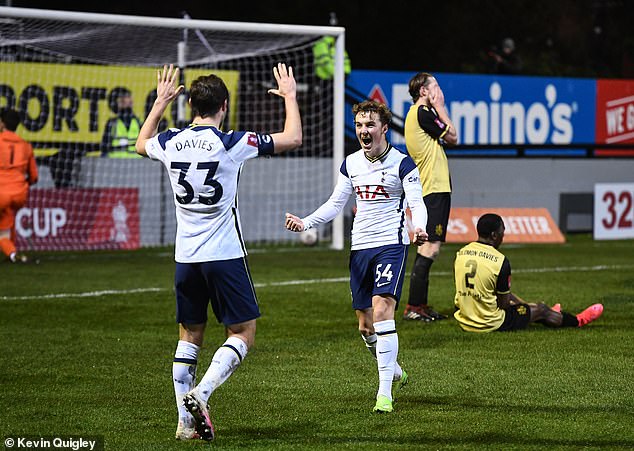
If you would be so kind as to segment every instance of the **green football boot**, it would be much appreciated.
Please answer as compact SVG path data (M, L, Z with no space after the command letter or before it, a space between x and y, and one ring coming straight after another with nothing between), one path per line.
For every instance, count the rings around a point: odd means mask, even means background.
M383 395L379 395L378 394L376 403L374 408L373 411L377 413L388 413L393 411L392 401L387 397Z

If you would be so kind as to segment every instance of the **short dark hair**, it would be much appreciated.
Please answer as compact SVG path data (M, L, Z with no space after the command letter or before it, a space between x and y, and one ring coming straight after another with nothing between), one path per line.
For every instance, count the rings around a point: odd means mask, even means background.
M132 95L131 91L128 88L119 86L113 89L111 95L116 98L130 96Z
M8 108L4 108L0 113L0 119L3 123L5 128L11 131L15 132L20 122L20 117L19 113L15 110Z
M486 213L480 217L477 223L477 230L479 237L486 238L490 238L493 232L497 232L500 228L504 224L502 219L499 215L492 213Z
M229 94L227 87L221 78L213 74L199 77L192 82L189 93L190 97L193 116L199 116L203 118L215 115L222 107L225 101L228 100Z
M409 82L409 93L412 98L414 103L420 98L420 89L422 86L426 86L430 83L433 76L432 74L425 72L418 72Z
M390 125L392 118L392 113L388 107L384 104L373 100L367 100L360 103L355 104L352 108L352 112L355 118L358 113L374 113L378 114L382 124Z

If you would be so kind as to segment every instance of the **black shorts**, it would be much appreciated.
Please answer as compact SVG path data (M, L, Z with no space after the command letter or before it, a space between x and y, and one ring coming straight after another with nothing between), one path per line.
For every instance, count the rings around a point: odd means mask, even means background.
M429 237L428 241L436 241L445 242L448 222L450 213L451 203L451 193L432 193L422 197L427 208L428 218L426 230Z
M504 310L506 312L504 321L497 331L508 331L519 330L527 328L531 318L530 307L521 304L512 306Z

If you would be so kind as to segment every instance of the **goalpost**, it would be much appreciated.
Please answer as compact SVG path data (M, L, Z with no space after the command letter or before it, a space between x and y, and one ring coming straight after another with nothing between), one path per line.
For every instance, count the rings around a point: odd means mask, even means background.
M143 122L155 98L156 70L166 64L174 63L182 68L181 82L187 87L198 76L216 72L227 83L230 93L229 114L223 128L275 133L283 128L283 102L266 91L275 85L272 68L279 60L293 66L298 84L298 99L302 116L304 139L301 148L288 154L246 162L239 184L239 205L246 242L296 243L297 235L283 230L284 212L306 215L328 198L344 155L344 27L247 23L163 18L0 7L0 108L10 107L18 110L23 120L16 132L34 145L41 181L32 187L29 204L16 215L17 240L22 249L111 249L172 244L175 238L175 219L171 189L161 164L140 158L113 158L113 153L104 153L108 143L102 141L107 123L121 107L119 97L125 92L131 97L133 113ZM323 35L336 37L334 80L322 80L315 76L312 47ZM184 95L163 118L161 128L187 126L189 115ZM344 236L342 214L330 226L320 229L320 238L331 242L332 248L343 249ZM126 149L125 138L118 144Z

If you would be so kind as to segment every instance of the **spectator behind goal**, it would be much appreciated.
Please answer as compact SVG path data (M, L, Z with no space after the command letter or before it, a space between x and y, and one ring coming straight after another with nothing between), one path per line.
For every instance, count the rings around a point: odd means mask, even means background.
M116 88L111 94L111 107L117 115L108 120L103 133L101 145L102 157L119 158L141 158L136 152L135 146L141 127L141 123L138 117L134 114L133 107L133 100L131 92L125 88Z

